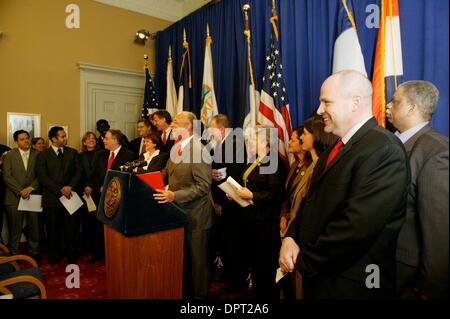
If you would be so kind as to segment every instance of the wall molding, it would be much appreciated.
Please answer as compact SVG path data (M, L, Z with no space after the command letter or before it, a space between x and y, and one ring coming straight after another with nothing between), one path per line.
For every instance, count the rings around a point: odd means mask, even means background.
M145 73L144 71L140 71L129 69L106 66L81 62L77 64L80 70L87 70L99 72L103 72L110 73L134 76L145 78Z

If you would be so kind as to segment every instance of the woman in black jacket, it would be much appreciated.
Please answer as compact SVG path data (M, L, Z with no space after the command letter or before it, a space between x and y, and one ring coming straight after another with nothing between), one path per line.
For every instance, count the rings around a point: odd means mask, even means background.
M253 204L242 209L242 219L243 231L245 235L243 245L248 257L248 264L251 272L254 294L256 298L279 299L279 290L275 282L276 272L278 265L278 254L280 245L279 226L279 214L283 198L284 186L285 164L278 157L278 151L273 147L278 141L276 129L271 136L269 127L256 126L255 134L249 139L249 162L243 172L240 182L244 187L236 190L237 195L243 199L251 200Z
M158 171L162 170L166 165L169 155L161 151L162 145L162 141L159 133L151 131L144 139L144 143L146 152L142 154L139 158L139 160L144 160L148 163L143 167L135 168L134 172L139 173L144 173Z

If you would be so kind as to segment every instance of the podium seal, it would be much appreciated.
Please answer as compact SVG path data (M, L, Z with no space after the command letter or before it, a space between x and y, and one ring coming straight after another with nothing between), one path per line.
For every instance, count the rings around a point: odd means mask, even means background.
M110 219L114 217L118 210L120 203L122 195L121 192L121 183L118 177L113 177L115 178L112 178L108 185L105 196L104 205L104 212L106 217Z

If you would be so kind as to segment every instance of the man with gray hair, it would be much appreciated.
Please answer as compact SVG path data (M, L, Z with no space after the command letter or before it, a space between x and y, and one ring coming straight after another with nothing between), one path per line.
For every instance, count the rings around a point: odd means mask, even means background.
M304 298L332 299L341 298L393 298L395 294L395 257L397 236L404 221L409 178L409 169L406 155L403 145L393 134L377 125L371 111L372 86L369 80L361 74L354 71L345 70L332 75L323 83L320 94L320 105L317 113L323 117L326 131L340 137L336 144L322 153L316 165L308 192L295 218L291 223L282 242L279 261L282 271L291 272L296 268L303 277L303 288Z
M183 291L184 297L204 298L208 296L210 282L211 268L210 243L213 214L213 202L211 192L212 173L210 156L199 141L193 134L193 123L196 118L195 114L188 112L179 112L172 122L172 132L175 138L175 143L170 152L170 157L165 168L161 171L165 184L169 186L167 190L159 190L154 196L155 200L162 204L169 202L174 202L187 213L187 225L185 229L185 263L183 281Z
M404 144L408 155L411 168L411 183L408 196L406 221L400 232L397 248L397 290L400 298L448 298L449 294L448 280L449 276L449 164L449 140L428 125L436 108L439 97L439 91L432 83L425 81L409 81L400 85L396 91L391 102L387 106L387 116L389 120L397 129L396 134Z

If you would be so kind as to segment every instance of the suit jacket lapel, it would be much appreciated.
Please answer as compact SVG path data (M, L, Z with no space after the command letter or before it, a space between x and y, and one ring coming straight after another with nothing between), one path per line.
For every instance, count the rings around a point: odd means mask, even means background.
M346 153L348 153L352 147L353 144L358 142L368 131L377 125L376 121L373 117L367 121L350 139L343 147L341 150L331 162L327 168L326 165L326 161L331 150L334 145L328 148L322 155L319 161L320 163L318 172L321 172L317 180L320 180L336 163L340 161L340 159L344 157Z

